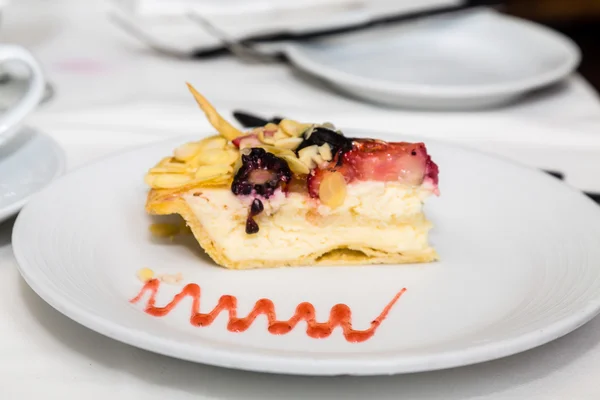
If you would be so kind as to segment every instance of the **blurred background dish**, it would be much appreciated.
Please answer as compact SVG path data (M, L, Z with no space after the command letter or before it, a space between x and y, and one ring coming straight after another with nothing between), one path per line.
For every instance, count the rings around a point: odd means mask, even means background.
M22 127L18 136L0 148L0 223L15 214L27 203L31 196L43 188L49 183L65 171L65 156L63 151L55 141L45 134L35 129L28 127Z
M210 0L179 0L174 2L166 0L111 0L109 14L113 22L154 49L167 54L182 56L203 56L222 52L223 44L220 39L198 27L188 16L192 14L206 18L226 32L235 40L270 42L292 37L299 38L326 32L345 30L350 27L369 25L377 21L405 17L410 15L464 7L465 0L311 0L298 0L293 2L282 0L269 0L255 1L233 0L222 1Z
M65 168L65 156L62 150L54 140L37 130L23 125L26 118L37 109L40 103L44 103L53 97L53 86L47 82L39 60L25 47L4 42L0 47L0 223L14 215L26 204L30 197L55 178L63 173ZM6 7L11 3L7 0L0 0L0 17L4 17Z
M0 114L6 110L20 98L27 91L29 84L29 79L18 72L16 73L8 69L2 69L0 72ZM55 93L52 83L46 82L43 96L40 101L40 105L44 104L51 100Z
M27 116L36 109L44 95L46 84L45 77L41 66L38 61L29 50L22 46L11 44L2 44L0 47L0 65L7 66L16 64L27 70L27 85L17 100L6 107L0 115L0 146L7 142L20 132L19 128ZM2 86L0 86L0 91L2 91Z
M18 101L28 90L30 82L30 74L25 66L12 63L10 64L0 64L0 114L4 112ZM45 86L44 93L40 101L41 104L45 103L53 97L54 93L54 88L52 84L46 81ZM10 0L0 0L0 30L1 32L5 8L10 4Z
M326 80L345 92L362 99L382 104L412 108L433 109L477 109L505 104L528 92L562 80L576 69L580 60L580 52L576 44L566 37L542 26L513 17L506 16L488 9L478 9L432 17L406 24L313 41L294 42L286 45L284 51L295 65Z
M141 5L126 17L122 14L113 14L113 18L123 27L160 52L187 57L206 55L224 46L237 55L269 62L278 58L289 60L294 66L325 80L345 93L360 99L380 104L412 108L448 110L473 110L506 104L527 93L562 80L576 69L580 61L580 51L576 44L565 36L541 25L497 12L488 7L476 7L467 2L423 3L417 9L411 1L400 2L405 9L389 9L390 3L373 2L371 9L364 4L339 1L321 4L323 11L314 4L302 13L291 10L263 7L260 15L278 15L259 24L264 33L270 31L275 36L251 36L261 31L255 26L252 31L247 23L232 24L237 14L230 12L225 19L213 9L207 12L207 2L187 0L188 13L181 12L188 23L196 21L196 38L209 34L211 38L199 46L187 39L176 45L169 44L174 38L176 27L164 30L143 28L139 14L150 22L163 12L140 11ZM372 26L367 22L377 20L384 5L388 5L387 18ZM403 15L403 20L393 20L396 15ZM298 24L303 16L305 25ZM306 17L312 15L311 24ZM318 38L304 40L314 35Z

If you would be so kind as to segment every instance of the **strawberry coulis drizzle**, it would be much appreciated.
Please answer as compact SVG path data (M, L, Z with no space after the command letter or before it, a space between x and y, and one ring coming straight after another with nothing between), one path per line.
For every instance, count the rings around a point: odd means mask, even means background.
M329 337L338 325L342 328L345 339L349 342L363 342L371 338L400 297L406 292L406 287L397 293L376 318L371 322L370 327L364 330L356 330L352 328L352 311L346 304L336 304L331 308L329 320L325 322L317 322L315 308L311 303L305 302L299 304L296 308L294 315L288 320L277 320L274 302L268 299L261 299L256 302L253 308L247 316L241 318L237 316L237 297L229 295L222 295L213 310L207 313L200 313L201 287L193 282L186 285L169 303L162 307L157 307L155 303L160 283L159 279L152 279L145 284L137 296L129 301L134 304L140 301L147 291L150 295L145 307L145 312L153 316L160 317L168 315L187 295L193 299L190 322L194 326L205 327L211 325L222 311L227 310L229 317L227 329L232 332L243 332L247 330L258 316L264 314L268 321L268 330L271 334L278 335L286 334L293 330L298 323L303 320L307 322L307 336L317 339Z

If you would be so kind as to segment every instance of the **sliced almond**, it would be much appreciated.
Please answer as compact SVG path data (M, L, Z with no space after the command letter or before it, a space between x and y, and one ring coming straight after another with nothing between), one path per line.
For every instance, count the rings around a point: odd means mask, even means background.
M316 164L312 159L311 157L303 157L298 160L303 164L309 169L313 169L316 168Z
M318 150L319 154L325 162L326 161L331 161L332 157L332 154L330 145L326 143L322 144L324 145L319 146Z
M159 167L164 166L172 162L173 161L173 157L165 157L159 161L156 165L156 167Z
M154 167L149 170L150 173L189 173L191 168L188 164L175 162L170 162L162 163L161 163Z
M176 166L154 167L147 171L151 174L173 173L174 174L185 174L190 172L190 167L186 165L180 165Z
M317 166L321 167L326 165L326 163L321 156L317 154L318 155L313 156L312 160Z
M299 158L305 157L309 157L311 158L314 156L318 155L318 146L316 145L311 145L299 150L298 154Z
M237 174L238 170L240 169L242 165L242 161L241 156L237 158L233 166L233 170L232 172L234 175Z
M235 162L239 159L241 159L240 152L235 148L230 148L225 150L225 152L227 156L226 161L224 164L231 165L235 164Z
M195 177L197 181L210 180L219 176L231 174L233 169L231 165L205 165L199 167L196 171Z
M255 135L257 136L251 135L241 139L239 143L239 149L241 150L246 148L257 147L262 145L263 143L258 138L258 134Z
M228 140L233 140L239 136L241 136L243 133L237 129L224 119L216 110L191 84L187 83L188 88L194 97L198 105L204 112L211 125L222 135Z
M301 144L303 140L302 138L288 137L288 138L277 140L274 145L276 147L284 149L294 150Z
M315 125L311 125L303 134L303 136L305 139L309 139L316 127Z
M190 168L189 164L185 163L182 163L173 161L163 165L163 169L164 168L168 169L174 172L181 172L188 171Z
M343 204L347 194L347 187L344 176L339 172L335 172L327 173L321 182L319 188L319 198L323 204L328 206L333 209L338 207Z
M148 186L152 187L156 177L158 174L147 173L144 177L144 181Z
M310 170L308 166L299 160L296 156L292 154L293 155L285 155L281 156L287 163L290 169L294 174L301 175L305 175L310 173Z
M261 142L265 144L272 145L275 143L275 138L272 136L265 136L265 130L262 129L258 131L258 138L260 141Z
M237 157L237 154L230 151L222 150L221 151L203 152L193 161L194 165L230 165L234 162Z
M293 137L297 137L301 136L304 132L312 126L312 124L301 123L294 120L284 119L279 123L279 127L287 134Z
M318 145L312 145L302 149L298 152L298 156L299 160L310 168L310 169L315 168L316 164L314 158L318 156Z
M273 136L273 138L275 141L276 142L283 139L289 138L289 137L283 130L279 129L278 129Z
M191 143L186 143L182 145L175 149L174 154L175 158L184 162L189 160L196 156L200 152L202 148L201 143L197 142L189 142Z
M292 151L288 149L281 148L269 145L262 145L257 147L263 148L266 151L271 153L279 157L288 156L294 156L295 158L295 153Z
M192 178L188 175L176 174L172 174L147 174L145 178L145 183L154 188L161 189L166 189L175 188L186 185L192 181Z
M296 174L300 175L304 174L308 174L310 171L309 167L308 167L299 160L295 153L291 150L267 145L259 146L269 152L285 160L292 171Z
M192 186L198 186L202 187L231 185L232 175L230 174L224 174L222 175L215 176L208 178L204 178L191 181L189 185Z
M230 165L230 166L234 164L236 160L240 157L239 151L232 149L227 149L214 154L215 155L208 158L212 161L210 164Z
M218 135L214 135L206 138L200 142L199 142L203 151L211 150L216 149L223 149L226 147L227 143L227 139L223 137Z
M229 165L234 163L240 155L239 150L232 146L231 147L227 146L223 149L216 149L207 150L203 149L196 157L189 162L190 166L192 166L196 168L201 165L227 164Z

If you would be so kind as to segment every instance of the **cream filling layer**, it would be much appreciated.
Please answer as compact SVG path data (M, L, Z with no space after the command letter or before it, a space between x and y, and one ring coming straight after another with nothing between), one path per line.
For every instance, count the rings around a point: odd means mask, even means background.
M215 189L207 188L186 193L183 197L216 245L231 261L256 260L290 260L343 247L359 250L363 248L392 253L411 251L423 251L429 249L427 237L431 226L422 213L423 200L433 192L426 188L415 188L395 183L371 182L359 182L348 185L347 198L339 208L332 209L303 194L277 192L267 200L263 200L265 210L255 218L260 228L258 233L250 235L244 231L251 198L238 198L228 189Z

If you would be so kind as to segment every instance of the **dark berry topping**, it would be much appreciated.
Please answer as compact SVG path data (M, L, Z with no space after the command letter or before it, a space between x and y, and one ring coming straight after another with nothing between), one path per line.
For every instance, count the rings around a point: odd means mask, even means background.
M330 145L333 154L337 154L338 152L345 153L353 149L353 143L352 139L346 137L333 130L323 127L317 127L312 130L312 132L307 139L306 136L303 141L296 150L296 152L304 148L312 145L316 145L320 146L326 143Z
M246 234L252 234L257 233L259 230L258 224L256 222L253 217L261 213L264 209L264 205L260 199L254 199L250 207L250 211L246 223Z
M236 174L231 187L232 192L236 195L256 195L265 198L269 198L280 186L283 190L287 190L287 185L291 180L292 174L290 169L285 160L279 158L261 148L252 148L249 153L242 155L242 165ZM246 234L256 234L259 230L259 226L253 218L264 210L264 205L260 199L255 198L251 204L246 224Z
M270 120L265 119L261 117L240 111L234 111L233 116L237 119L239 123L248 128L264 126L270 122L277 124L279 124L283 118L281 117L274 117Z
M246 222L246 226L245 231L247 234L254 234L258 232L259 231L259 227L255 220L250 217L249 217Z
M251 216L255 216L261 213L264 209L264 207L262 201L258 199L254 199L251 206L250 210L250 214Z
M292 174L286 162L261 148L252 148L249 154L242 155L242 165L236 174L233 181L231 189L234 194L239 195L249 195L254 193L268 199L274 193L277 188L281 187L285 190L285 185L291 180Z

